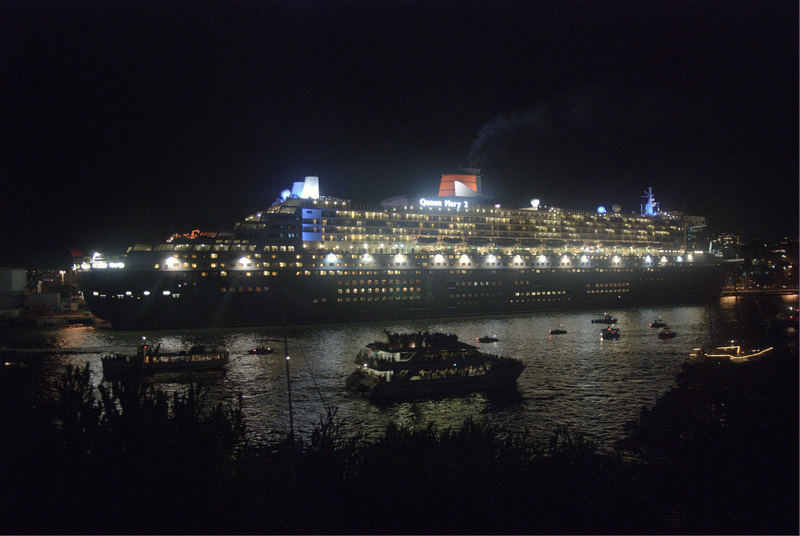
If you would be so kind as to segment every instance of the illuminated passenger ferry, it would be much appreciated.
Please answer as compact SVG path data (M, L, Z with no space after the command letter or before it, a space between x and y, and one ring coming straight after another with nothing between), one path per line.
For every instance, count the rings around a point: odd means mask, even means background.
M536 199L526 208L509 208L489 203L480 193L480 175L478 169L442 176L438 196L419 199L395 197L368 207L320 194L318 177L309 177L283 192L273 205L236 223L231 233L199 232L172 235L165 243L132 245L124 255L112 259L97 253L76 265L82 292L91 312L120 328L153 328L327 322L524 312L565 309L615 309L623 306L701 301L720 291L724 273L717 259L686 248L689 227L703 224L702 218L659 212L649 191L641 214L623 215L619 210L586 212L541 207Z

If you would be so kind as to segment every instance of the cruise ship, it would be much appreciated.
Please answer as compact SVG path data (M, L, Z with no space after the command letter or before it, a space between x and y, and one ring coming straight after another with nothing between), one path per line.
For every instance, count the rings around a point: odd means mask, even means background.
M726 270L716 257L686 248L690 229L704 225L704 218L659 211L650 190L639 213L623 214L616 204L611 210L581 211L542 206L536 199L520 209L494 204L481 193L481 170L464 170L441 177L438 195L423 198L395 197L370 206L320 194L319 177L307 177L285 189L271 206L236 223L231 231L177 233L161 244L132 244L124 255L110 256L97 253L74 261L81 290L91 313L122 329L289 324L516 313L551 310L612 309L629 305L701 302L720 291Z

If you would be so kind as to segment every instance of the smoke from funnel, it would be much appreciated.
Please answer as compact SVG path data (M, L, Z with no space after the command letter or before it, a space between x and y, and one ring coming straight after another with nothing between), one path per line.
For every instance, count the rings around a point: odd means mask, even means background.
M488 147L508 138L518 132L542 129L545 123L545 110L543 104L524 112L514 111L507 115L499 114L483 125L473 141L468 160L471 167L480 167L484 164L483 160Z

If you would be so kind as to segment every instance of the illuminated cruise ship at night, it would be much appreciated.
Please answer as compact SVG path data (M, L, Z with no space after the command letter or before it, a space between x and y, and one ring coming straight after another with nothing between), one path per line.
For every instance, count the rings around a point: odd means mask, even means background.
M173 236L163 243L131 245L123 256L111 257L98 253L75 264L84 298L92 313L119 328L157 328L311 323L586 309L610 309L627 306L702 301L720 291L725 272L718 259L686 248L689 229L704 225L703 218L658 212L650 191L640 214L623 215L618 208L593 212L546 208L534 200L525 209L492 205L481 194L479 169L442 176L438 196L418 199L395 197L369 207L319 194L319 178L311 176L287 189L273 205L238 222L230 232L194 232Z

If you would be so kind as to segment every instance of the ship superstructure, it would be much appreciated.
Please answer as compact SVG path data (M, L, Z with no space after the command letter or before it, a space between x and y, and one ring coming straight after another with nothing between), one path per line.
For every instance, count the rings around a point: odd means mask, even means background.
M318 177L310 177L286 190L273 205L236 223L231 233L199 232L175 235L160 244L133 244L124 256L112 259L96 254L76 266L85 300L93 313L119 327L157 327L293 323L531 311L697 301L719 291L722 279L719 263L699 252L687 251L685 217L674 213L627 215L540 207L536 201L526 208L513 209L491 204L480 194L480 176L476 169L466 173L443 175L438 196L415 199L400 196L369 207L334 197L320 196Z

